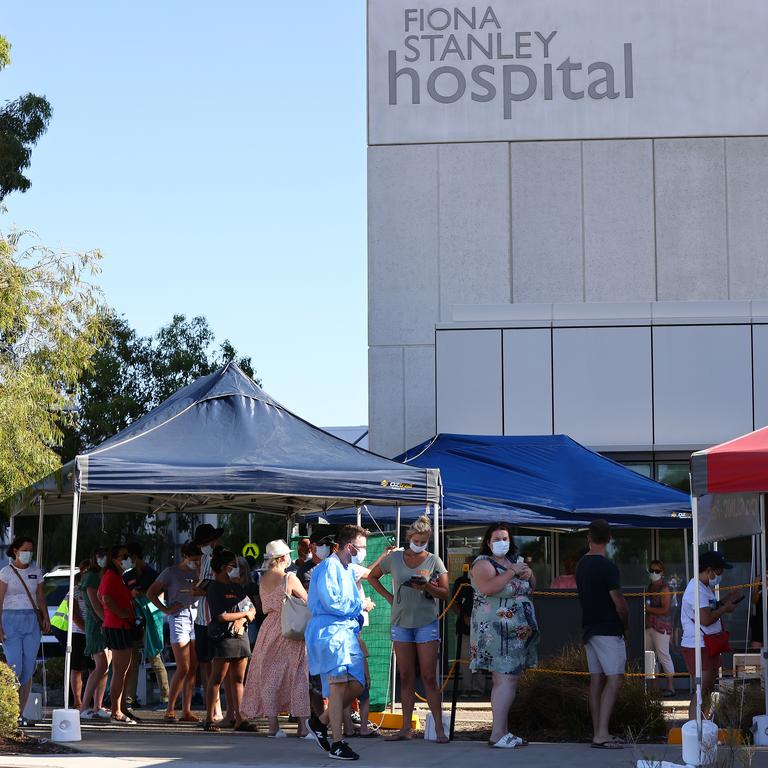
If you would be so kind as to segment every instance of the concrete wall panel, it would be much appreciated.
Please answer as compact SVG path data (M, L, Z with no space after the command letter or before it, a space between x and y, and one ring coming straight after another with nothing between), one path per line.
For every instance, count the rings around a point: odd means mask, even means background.
M368 371L369 393L369 444L372 451L388 457L394 457L406 449L405 439L404 356L402 347L376 347L369 349Z
M406 447L411 447L433 436L436 432L435 409L435 346L420 346L418 347L406 347L404 351L405 391L405 437Z
M662 139L654 141L655 153L657 259L657 299L662 300L728 299L728 283L726 225L725 158L723 139Z
M511 145L511 161L513 300L517 302L583 301L583 264L581 178L581 146L579 142L525 142Z
M437 146L427 145L369 148L368 214L369 220L369 339L370 345L393 344L433 344L434 326L438 316Z
M627 301L654 300L656 291L653 168L652 141L596 141L583 143L585 301Z

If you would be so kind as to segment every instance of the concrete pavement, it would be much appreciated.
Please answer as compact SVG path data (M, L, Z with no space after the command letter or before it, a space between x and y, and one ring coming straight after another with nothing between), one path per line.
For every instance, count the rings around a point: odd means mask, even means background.
M84 728L83 741L74 745L82 754L32 757L0 756L0 768L180 768L209 768L213 765L241 768L257 766L284 767L295 766L325 768L338 765L338 761L328 759L313 741L290 738L273 740L261 735L230 732L206 733L198 729L94 726ZM354 764L363 768L400 768L404 765L416 765L422 768L472 768L481 763L486 768L508 766L511 762L524 762L527 768L560 768L565 765L587 765L591 768L614 766L633 767L638 759L664 759L679 763L681 757L681 748L658 745L627 746L621 751L591 749L588 744L532 744L526 748L511 751L490 749L484 742L456 741L447 745L439 745L418 739L408 743L387 743L380 739L362 740L355 738L349 742L361 755L361 760ZM768 751L758 751L752 768L768 768ZM34 730L35 735L44 737L49 730L43 726Z

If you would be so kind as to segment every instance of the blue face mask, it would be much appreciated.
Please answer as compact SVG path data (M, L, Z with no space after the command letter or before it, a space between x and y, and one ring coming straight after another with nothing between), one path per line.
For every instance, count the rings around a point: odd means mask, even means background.
M714 587L719 586L722 580L722 575L720 574L715 574L714 576L710 578L709 583L709 587Z

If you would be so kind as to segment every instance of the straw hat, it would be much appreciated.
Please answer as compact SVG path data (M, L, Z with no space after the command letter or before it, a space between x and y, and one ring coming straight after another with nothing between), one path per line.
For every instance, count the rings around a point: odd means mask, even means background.
M285 541L281 539L269 542L266 546L264 557L265 561L281 557L285 555L290 555L291 551Z

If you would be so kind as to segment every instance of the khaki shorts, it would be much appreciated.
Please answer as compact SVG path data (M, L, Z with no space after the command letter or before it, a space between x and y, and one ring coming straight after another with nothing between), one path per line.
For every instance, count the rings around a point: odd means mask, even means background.
M626 645L623 637L614 636L594 635L585 644L589 672L593 674L601 673L607 675L624 675L626 663Z

